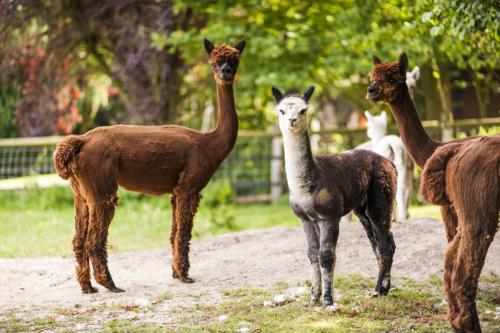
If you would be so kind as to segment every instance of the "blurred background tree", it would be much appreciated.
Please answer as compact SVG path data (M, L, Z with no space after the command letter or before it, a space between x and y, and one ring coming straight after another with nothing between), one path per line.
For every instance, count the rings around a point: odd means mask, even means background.
M383 106L370 104L364 98L373 53L386 60L396 60L400 52L407 51L412 66L419 65L423 73L414 97L423 119L469 118L499 115L500 102L499 81L499 8L495 0L459 1L449 0L333 1L295 1L273 0L251 1L211 1L205 0L167 1L13 0L0 2L0 136L27 136L81 132L96 126L117 123L144 124L180 123L200 129L205 114L215 99L215 88L202 43L204 36L217 43L235 43L242 38L248 39L235 90L241 125L244 129L266 129L275 121L269 87L275 85L282 89L295 87L301 90L312 83L318 87L316 102L317 116L325 127L345 126L354 113Z

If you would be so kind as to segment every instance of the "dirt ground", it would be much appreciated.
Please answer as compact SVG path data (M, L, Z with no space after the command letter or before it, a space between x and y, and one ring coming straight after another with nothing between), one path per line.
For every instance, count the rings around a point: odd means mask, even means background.
M240 288L265 288L274 286L278 282L294 283L309 280L309 266L305 251L306 245L303 231L299 228L274 228L239 232L193 242L191 249L191 276L197 281L193 284L183 284L172 278L170 265L171 255L168 248L110 255L109 264L115 283L127 292L117 294L112 293L99 286L99 293L91 295L82 295L75 279L73 259L54 257L44 257L20 259L0 259L0 318L14 314L27 318L44 316L58 309L71 308L83 309L106 305L111 306L122 306L126 304L154 305L154 310L148 312L146 319L152 321L160 320L164 323L174 319L168 312L178 306L188 306L198 303L217 303L222 299L224 291ZM394 224L393 231L397 247L392 271L393 281L406 277L418 280L426 279L433 273L441 274L446 243L442 222L428 219L418 219ZM362 227L358 222L341 223L340 235L337 250L337 262L335 274L348 274L357 273L376 278L377 264ZM490 272L500 275L500 241L497 236L490 248L482 274Z

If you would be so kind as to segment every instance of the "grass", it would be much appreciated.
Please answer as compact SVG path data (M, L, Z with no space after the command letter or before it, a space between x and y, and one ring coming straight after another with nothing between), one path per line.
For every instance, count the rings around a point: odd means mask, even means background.
M20 192L0 191L0 222L3 236L0 245L0 257L61 256L71 256L71 242L73 235L73 207L71 191L66 187L52 187L45 189L31 189ZM195 218L193 237L198 238L233 231L280 226L299 226L299 222L289 207L286 196L275 204L232 204L229 199L230 195L225 185L215 182L207 187L198 213ZM168 196L159 197L147 196L119 190L120 204L117 208L115 217L110 227L109 242L110 252L116 252L165 247L169 245L171 213ZM440 218L439 208L435 206L412 206L410 212L412 217L427 217Z
M237 332L244 328L248 328L248 332L403 332L429 333L450 332L451 329L446 319L447 307L442 298L442 286L439 278L432 277L426 281L415 281L411 279L401 279L386 297L372 298L368 296L374 285L374 281L359 275L350 275L335 277L335 290L340 296L338 303L340 311L334 313L309 303L309 293L303 294L280 306L263 306L264 302L272 299L276 294L286 293L287 283L281 283L270 289L237 289L224 291L222 304L198 304L177 308L168 316L176 319L168 324L159 321L141 320L140 314L155 311L157 305L161 310L161 304L155 304L147 308L130 309L126 307L109 306L100 310L113 313L105 319L96 321L91 314L85 312L77 314L73 310L66 312L57 308L57 315L67 315L67 320L55 320L50 316L43 318L20 319L14 315L0 320L0 330L5 332L54 330L59 331L71 331L77 323L97 332ZM488 333L498 332L500 328L499 300L491 297L500 294L500 277L489 274L480 279L477 303L483 332ZM130 311L137 313L137 317L121 320L118 316ZM168 297L161 302L170 302Z
M333 313L309 304L309 294L303 295L297 299L282 306L273 307L263 306L263 302L284 291L284 286L271 290L240 289L225 293L226 301L220 306L198 306L187 316L181 317L181 324L176 331L184 332L234 332L246 327L252 332L419 332L449 332L450 328L446 319L446 308L442 300L441 285L433 278L427 281L419 282L409 279L400 281L387 297L371 298L367 295L374 288L374 281L359 275L335 277L335 288L341 297L339 301L340 311ZM481 279L478 305L484 332L497 332L500 328L500 318L498 318L498 305L492 301L491 295L500 294L500 277L489 275ZM223 314L227 319L223 321L219 319Z

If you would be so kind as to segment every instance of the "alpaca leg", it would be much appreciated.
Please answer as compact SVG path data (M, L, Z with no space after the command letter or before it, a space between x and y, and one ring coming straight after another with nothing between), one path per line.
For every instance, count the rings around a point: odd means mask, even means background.
M174 243L174 252L173 263L174 277L176 274L182 282L189 283L195 282L194 280L188 277L188 273L190 265L189 262L189 249L193 224L193 219L198 207L201 197L199 193L189 195L177 195L175 216L177 227L177 231Z
M170 200L172 212L172 224L171 229L170 240L172 252L172 258L176 258L175 245L175 240L177 236L177 231L176 212L177 207L176 204L177 197L173 194L172 193ZM179 278L179 277L174 269L173 262L172 260L172 277L175 278Z
M396 198L397 210L398 214L397 215L397 220L400 221L406 220L408 217L407 205L405 198L407 190L405 181L406 179L406 170L403 169L402 171L398 171L397 185Z
M457 236L457 252L453 267L448 294L452 294L455 299L457 307L455 308L450 307L450 321L455 330L462 332L481 332L475 301L477 291L478 281L486 256L489 247L495 235L498 218L498 215L486 223L483 221L474 220L474 215L464 219L467 223L460 223L460 233L462 237Z
M370 218L366 215L363 208L360 208L355 211L362 224L365 229L366 233L378 262L379 270L378 279L373 296L386 295L390 288L390 272L392 265L392 259L395 249L395 245L392 233L386 227L382 226L382 230L376 225L372 223ZM388 221L389 225L390 227L390 221Z
M364 228L371 245L374 254L377 255L377 245L374 234L373 233L371 222L365 211L365 207L359 207L354 210L356 216L357 216Z
M453 275L453 271L457 255L458 248L461 241L462 236L461 231L455 235L451 241L449 241L447 249L445 253L444 277L443 281L445 294L447 299L450 317L451 319L451 314L458 313L458 309L459 309L456 298L456 294L454 294L452 286Z
M319 303L322 288L321 287L321 275L320 264L319 247L320 249L319 240L319 228L317 223L310 221L302 220L303 229L306 235L308 245L308 249L307 253L311 266L311 281L312 285L311 290L311 300L313 304Z
M331 221L322 221L318 223L320 231L320 242L319 257L321 274L323 295L323 305L328 306L333 304L333 275L336 259L336 253L335 251L339 233L339 220L333 220Z
M85 242L89 220L89 214L87 205L83 197L80 196L77 186L73 186L73 193L75 208L75 234L72 242L74 254L76 259L76 267L75 267L77 279L84 294L93 293L97 292L96 288L92 287L90 280L89 254L85 249Z
M457 232L458 220L458 218L455 210L453 206L451 205L443 205L445 206L441 206L441 213L444 221L446 232L446 234L448 242L451 242L454 238Z
M376 243L376 253L379 269L379 273L377 282L373 296L386 295L389 291L391 283L391 278L390 274L393 260L393 256L396 248L393 236L390 230L391 226L391 210L392 198L386 198L377 195L369 197L368 208L368 214L371 225L373 236Z
M404 182L404 189L403 204L405 208L405 215L407 220L410 216L409 215L409 209L411 202L411 196L413 188L413 162L408 158L407 164L408 162L409 164L405 173L406 176Z
M107 243L108 229L114 214L115 206L117 202L117 196L113 196L105 201L101 201L89 202L89 211L90 215L89 226L85 246L90 255L96 282L102 285L112 292L123 292L124 290L116 287L109 271L107 263Z

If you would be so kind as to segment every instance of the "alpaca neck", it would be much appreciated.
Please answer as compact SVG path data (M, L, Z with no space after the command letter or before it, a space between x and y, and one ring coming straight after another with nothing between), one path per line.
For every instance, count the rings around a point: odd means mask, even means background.
M235 145L238 131L238 118L235 109L235 105L232 85L225 85L217 83L217 121L215 130L209 133L210 137L211 137L212 153L216 160L220 162L225 159Z
M385 135L387 133L378 133L374 135L373 135L370 137L372 146L372 150L375 149L381 140Z
M404 87L395 100L389 103L396 120L402 140L408 152L416 163L423 168L427 160L441 143L430 138L423 127L419 118L412 100L406 87Z
M298 194L307 190L316 178L316 166L311 149L308 132L305 131L300 133L283 132L285 166L288 185L291 195Z

